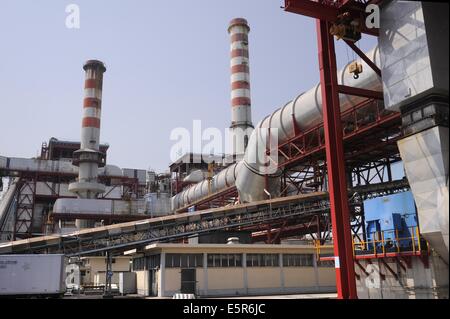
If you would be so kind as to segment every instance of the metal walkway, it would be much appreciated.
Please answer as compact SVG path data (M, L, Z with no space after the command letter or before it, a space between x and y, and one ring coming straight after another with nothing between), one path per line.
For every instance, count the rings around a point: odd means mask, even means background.
M0 254L19 253L63 253L69 256L85 255L107 251L112 251L119 253L132 248L141 247L156 241L167 241L223 229L234 229L245 226L254 225L264 222L293 218L298 216L311 214L328 209L327 193L322 192L281 198L270 201L264 201L213 209L191 213L187 213L113 225L77 231L69 234L45 236L0 244Z
M0 254L29 253L63 253L69 256L77 256L86 255L109 251L120 253L130 249L142 247L156 241L161 242L175 240L223 229L240 229L258 225L262 223L274 223L281 220L285 221L312 216L321 212L327 212L329 209L328 192L317 192L308 194L299 195L211 209L195 212L167 216L82 230L68 234L44 236L0 244ZM364 198L375 196L381 196L390 191L402 191L408 187L407 182L403 180L390 183L374 184L355 188L350 191L351 205L361 205Z

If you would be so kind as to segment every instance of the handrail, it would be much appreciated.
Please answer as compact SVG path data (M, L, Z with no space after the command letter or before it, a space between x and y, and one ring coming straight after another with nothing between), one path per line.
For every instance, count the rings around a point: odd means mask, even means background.
M421 253L423 248L421 242L424 238L420 235L419 226L409 228L411 236L407 237L399 237L398 229L390 231L378 231L371 233L373 235L371 240L356 240L356 236L352 238L353 257L358 256L357 251L367 251L369 255L369 245L371 245L370 250L372 250L372 254L376 256L386 256L387 253L392 252L388 250L387 244L393 243L390 239L386 242L385 235L393 232L395 237L392 240L395 241L394 245L389 247L390 248L396 248L394 252L399 253L404 252ZM315 241L316 257L320 260L321 250L323 248L332 248L334 245L320 245L319 241ZM406 250L402 249L400 243L407 241L411 243L411 248Z

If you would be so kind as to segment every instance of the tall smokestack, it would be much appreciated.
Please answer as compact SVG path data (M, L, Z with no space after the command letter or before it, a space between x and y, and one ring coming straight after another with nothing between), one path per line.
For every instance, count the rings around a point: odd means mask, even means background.
M105 166L105 155L99 151L100 126L102 94L103 73L107 70L102 62L95 60L88 60L83 67L85 71L84 102L83 103L83 113L81 135L81 144L80 149L74 152L73 161L73 165L79 166L79 173L78 180L69 185L69 190L77 194L79 198L90 199L97 198L98 194L105 192L105 185L98 183L97 179L98 175L98 166Z
M232 112L231 133L233 149L233 154L237 157L243 156L246 147L248 143L248 139L253 129L251 117L251 102L250 87L249 64L248 35L250 29L246 19L240 18L231 20L228 30L231 40L231 100Z

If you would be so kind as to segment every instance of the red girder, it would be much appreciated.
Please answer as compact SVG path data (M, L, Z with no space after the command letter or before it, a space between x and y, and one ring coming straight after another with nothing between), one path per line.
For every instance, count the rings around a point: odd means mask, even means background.
M359 260L366 259L370 259L389 258L396 258L394 257L407 258L413 256L420 256L424 253L423 252L417 251L412 251L408 252L392 252L380 253L372 254L356 255L355 258Z
M385 157L397 152L396 145L397 137L384 142L368 143L369 139L378 136L375 134L378 130L383 134L387 131L400 132L401 117L399 113L379 112L378 107L374 113L376 115L370 123L358 123L357 118L358 112L365 108L377 107L370 99L342 113L341 118L343 122L349 122L346 118L351 118L356 124L352 130L344 130L344 140L346 149L350 150L346 154L346 160L359 157L363 155L377 150L381 150L380 158ZM279 147L280 153L284 153L287 159L281 163L280 167L284 167L297 166L306 162L308 158L324 158L325 152L325 145L322 134L320 146L317 146L312 143L312 139L318 139L320 133L323 129L323 123L315 127L294 137ZM237 191L235 187L231 187L199 201L190 204L195 205L197 210L220 206L224 203L229 203L237 197ZM388 152L385 148L391 145L395 150ZM178 209L178 213L187 211L188 207ZM358 141L362 145L358 148L355 147ZM304 144L299 146L299 140Z
M412 251L408 251L404 252L390 252L373 254L369 254L355 255L354 258L356 260L365 260L369 261L374 259L395 258L399 258L403 260L404 260L408 267L409 268L411 268L411 262L410 258L416 256L421 257L428 256L428 252ZM333 257L329 256L322 256L324 257L319 257L319 260L333 260Z
M361 110L372 107L377 107L372 100L367 100L362 103L342 113L341 118L345 126L343 137L347 149L352 150L351 146L360 139L362 145L366 146L372 143L368 143L367 136L374 138L373 132L378 129L384 133L390 128L394 132L400 133L401 118L399 113L379 112L378 107L374 113L373 121L364 123L358 122L358 115ZM290 167L301 163L312 157L323 157L325 148L325 143L323 133L323 123L314 127L293 137L284 143L279 145L279 150L281 159L279 167ZM377 143L372 147L379 148L383 147L382 143ZM352 126L345 124L353 124Z
M324 133L325 138L330 208L332 224L332 231L334 243L334 249L336 276L336 286L339 299L356 299L357 295L355 277L353 257L349 210L347 194L347 189L344 152L343 143L343 134L338 89L336 61L333 36L329 33L330 23L322 20L316 20L316 25L318 42L320 77L323 111Z
M368 98L379 100L383 100L383 93L381 92L370 90L342 85L337 85L337 86L339 93L350 95L358 96Z
M332 22L336 21L339 15L347 11L353 18L358 18L364 23L361 23L361 32L370 35L375 36L379 35L379 29L371 29L367 28L364 22L367 15L365 11L365 5L351 0L343 0L339 1L323 0L316 1L310 0L285 0L285 4L284 9L285 11L325 21Z
M315 1L305 0L285 0L285 11L323 20L336 21L338 14L338 8L334 7L329 4L320 3Z

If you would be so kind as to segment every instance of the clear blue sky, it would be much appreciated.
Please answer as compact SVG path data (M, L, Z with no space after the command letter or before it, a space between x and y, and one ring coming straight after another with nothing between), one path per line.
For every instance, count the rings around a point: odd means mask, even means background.
M251 26L250 41L250 62L253 120L255 125L263 117L315 84L319 79L315 23L313 19L285 12L279 7L285 3L281 0L173 0L169 1L139 0L74 0L70 1L0 0L0 118L2 125L0 140L0 156L32 157L37 155L42 142L53 136L62 139L79 140L81 121L84 75L82 67L85 60L94 58L104 61L108 68L104 78L101 142L110 144L108 163L124 167L164 170L168 168L170 147L175 143L169 140L171 130L176 127L192 128L192 119L201 119L203 127L216 127L222 130L230 125L230 86L228 21L236 17L245 17ZM66 7L70 3L78 4L81 12L81 29L66 29ZM338 41L337 45L339 66L348 61L346 45ZM361 49L366 50L376 45L373 37L360 42Z

